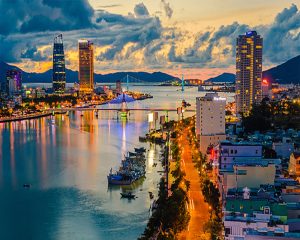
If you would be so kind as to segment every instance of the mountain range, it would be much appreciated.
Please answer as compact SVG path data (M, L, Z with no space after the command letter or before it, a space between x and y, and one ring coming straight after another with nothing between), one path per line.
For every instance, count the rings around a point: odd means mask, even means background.
M101 74L95 73L94 78L95 82L115 83L116 81L124 78L128 75L134 79L134 78L144 82L163 82L172 80L176 78L176 77L170 75L162 72L155 72L151 73L145 72L115 72L117 73ZM52 69L47 70L46 72L40 73L33 73L35 72L29 73L24 71L16 66L10 65L4 62L0 62L0 81L5 81L6 77L6 71L10 69L14 69L18 70L22 72L22 81L25 83L52 83ZM78 82L78 71L74 71L66 68L66 78L68 83Z
M300 55L293 58L284 63L263 72L263 78L267 79L271 82L275 82L285 84L291 83L298 84L300 83ZM101 74L95 73L94 78L96 82L100 82L113 83L126 77L126 75L130 75L132 77L144 82L163 82L172 80L177 78L171 75L161 72L155 72L151 73L145 72L115 72L117 73ZM22 78L24 83L32 82L37 83L50 83L52 80L52 69L42 73L33 73L26 72L19 68L8 64L0 60L0 81L5 81L6 77L6 71L10 69L16 69L22 72ZM216 83L225 82L235 82L235 74L229 73L224 73L216 77L205 80L207 81ZM68 83L78 82L78 71L74 71L66 68L66 78Z
M265 71L263 71L263 79L267 79L269 82L276 83L287 84L291 83L296 84L300 84L300 55L298 56L293 58L284 63ZM231 83L235 82L235 74L229 73L224 73L216 77L208 79L207 81L216 83L225 82Z

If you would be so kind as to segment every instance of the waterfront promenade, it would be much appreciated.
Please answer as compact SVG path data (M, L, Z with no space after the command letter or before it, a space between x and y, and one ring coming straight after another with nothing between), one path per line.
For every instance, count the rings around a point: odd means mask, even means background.
M45 112L47 113L38 113L23 115L21 116L7 117L0 118L0 123L10 122L15 121L19 121L38 118L49 116L52 114L49 112Z
M203 229L204 225L209 219L209 205L204 201L204 197L201 190L199 174L197 170L194 166L192 159L192 150L193 146L188 142L188 136L192 136L191 127L187 127L183 132L178 142L182 148L181 159L181 165L182 169L186 174L186 180L190 181L190 189L188 193L189 201L189 209L191 218L189 224L188 229L180 234L179 237L180 240L189 240L206 239L205 234Z

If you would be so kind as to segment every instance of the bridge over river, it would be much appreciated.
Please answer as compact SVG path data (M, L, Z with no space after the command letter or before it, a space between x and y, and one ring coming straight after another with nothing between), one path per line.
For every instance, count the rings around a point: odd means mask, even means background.
M72 108L54 109L49 109L49 111L61 112L72 111L128 111L140 111L159 112L177 112L177 109L158 108L128 108L124 109L120 108L100 108L94 107L96 108L91 107L85 108L87 107L81 107L83 108L77 107L79 108ZM186 109L185 112L195 112L195 110Z

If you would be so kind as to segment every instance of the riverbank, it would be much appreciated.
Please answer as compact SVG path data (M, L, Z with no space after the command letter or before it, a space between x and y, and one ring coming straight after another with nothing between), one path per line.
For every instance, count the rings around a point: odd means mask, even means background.
M34 119L39 118L46 117L51 115L51 113L35 113L33 114L29 114L24 116L8 117L4 118L0 118L0 123L11 122L16 121L20 121Z
M168 137L161 156L161 160L165 169L165 173L161 180L159 187L159 196L156 202L156 207L153 211L146 228L139 240L158 239L177 239L179 233L187 229L190 218L189 207L190 203L189 202L188 194L190 187L190 183L186 178L186 173L182 170L181 147L177 137L173 138L174 133L178 135L174 122L170 126L169 124L166 130L171 133ZM174 167L171 172L169 161L171 162Z

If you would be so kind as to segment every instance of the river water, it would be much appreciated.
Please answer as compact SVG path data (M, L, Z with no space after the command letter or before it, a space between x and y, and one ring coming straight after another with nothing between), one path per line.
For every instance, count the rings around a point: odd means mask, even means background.
M154 192L157 197L157 185L161 176L161 165L159 161L159 146L147 143L141 144L138 140L138 136L142 136L148 131L147 112L131 112L128 122L117 119L116 112L102 111L97 119L92 112L85 112L81 117L79 112L73 112L68 116L63 115L19 122L0 124L0 239L7 240L103 240L136 239L143 231L148 221L150 201L148 191ZM146 178L129 187L108 187L106 176L110 168L117 169L124 154L134 148L142 146L147 147L147 171ZM193 110L195 103L195 97L204 95L204 93L198 93L196 88L189 88L183 93L176 87L135 86L131 89L153 94L154 98L129 104L128 107L143 108L147 107L160 108L175 108L180 106L182 98L191 103ZM133 200L121 199L119 193L130 189L137 195L137 199ZM23 189L23 183L33 184L30 189ZM169 113L169 119L177 119L175 113ZM155 168L152 163L158 163ZM228 100L233 100L231 95Z

